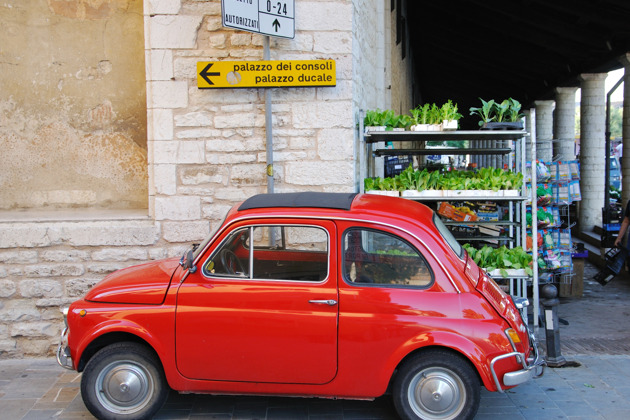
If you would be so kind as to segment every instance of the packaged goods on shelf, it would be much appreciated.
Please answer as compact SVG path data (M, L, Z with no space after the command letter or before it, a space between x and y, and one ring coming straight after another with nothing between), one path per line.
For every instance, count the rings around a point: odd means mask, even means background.
M438 214L452 220L457 221L476 221L478 218L476 214L471 210L467 207L456 207L449 203L445 202L441 202L438 210ZM465 210L468 209L468 211Z
M533 244L532 233L529 229L527 232L526 241L526 245L525 249L527 252L531 252L533 248ZM537 235L537 245L539 250L542 249L543 245L543 239L542 232L538 230Z
M558 164L557 180L561 182L567 182L571 180L572 178L569 162L565 161L559 161Z
M536 161L535 164L536 172L536 176L537 182L545 182L551 179L552 175L549 168L545 162L541 161ZM524 178L524 181L531 183L531 179L532 162L526 162L526 170Z
M543 249L546 250L552 250L557 248L557 242L554 238L553 232L552 230L544 229L541 233L542 235L543 241Z
M563 249L567 249L568 250L572 248L572 240L571 233L570 229L559 229L558 232L558 247Z
M537 184L537 204L540 206L551 204L553 200L553 189L551 184L544 183L540 184Z
M572 202L577 201L581 201L581 193L580 184L579 180L576 180L569 182L569 191L570 199Z
M552 185L553 193L553 198L552 202L557 205L564 204L571 204L571 197L569 191L569 183L557 183Z
M580 178L580 166L579 161L575 160L571 160L573 161L569 161L569 165L571 177L572 180L579 180Z

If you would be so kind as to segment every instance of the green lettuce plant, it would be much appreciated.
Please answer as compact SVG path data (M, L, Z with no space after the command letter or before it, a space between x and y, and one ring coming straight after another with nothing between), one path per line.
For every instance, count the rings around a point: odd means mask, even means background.
M470 110L470 115L474 115L476 114L480 117L481 121L479 122L479 126L483 126L484 124L495 120L494 111L494 107L495 103L494 100L487 101L487 102L480 98L482 103L482 107L472 107L468 110Z
M457 104L453 104L452 100L448 99L447 103L443 104L440 110L441 114L441 120L458 120L463 116L458 112L458 108Z
M509 102L509 108L508 112L509 116L509 121L512 122L517 122L521 120L524 116L525 115L520 112L522 107L520 103L520 102L510 97L507 101Z
M466 250L473 261L480 267L489 272L499 268L502 277L508 277L507 269L524 269L527 275L533 275L532 266L533 259L531 255L525 251L522 247L508 248L504 245L496 249L486 245L478 249L469 244L462 245Z

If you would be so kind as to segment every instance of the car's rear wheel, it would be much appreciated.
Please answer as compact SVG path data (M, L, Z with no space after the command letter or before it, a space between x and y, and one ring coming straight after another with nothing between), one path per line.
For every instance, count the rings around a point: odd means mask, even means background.
M480 383L476 373L468 361L461 357L448 351L438 350L431 350L413 356L400 367L394 383L393 392L394 404L401 418L406 419L444 420L465 419L472 419L478 410L480 398Z
M140 419L151 418L163 405L168 395L169 389L159 360L152 350L141 344L129 342L112 344L98 351L90 360L86 366L82 376L81 387L82 398L89 411L96 417L100 419Z

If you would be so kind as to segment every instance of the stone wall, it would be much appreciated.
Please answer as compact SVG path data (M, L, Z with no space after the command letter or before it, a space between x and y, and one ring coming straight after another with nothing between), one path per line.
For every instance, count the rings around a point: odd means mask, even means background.
M266 192L265 91L253 89L198 90L195 65L198 61L259 60L263 57L263 36L221 27L220 0L143 0L146 78L148 210L98 210L47 212L37 209L0 215L0 357L53 354L62 325L59 308L82 296L90 287L112 271L135 264L181 254L190 243L201 240L220 223L229 207L251 195ZM270 39L271 60L335 59L337 72L337 87L272 89L274 169L275 191L353 191L358 188L359 138L356 127L360 110L369 107L387 108L390 101L391 68L405 69L410 63L391 63L388 34L391 23L390 1L382 0L296 1L296 39ZM51 1L51 8L87 18L97 12L88 6L125 6L125 1L74 1L79 9L68 9L69 2ZM124 147L113 147L111 151L122 154ZM403 75L395 83L409 83Z
M265 92L261 89L197 89L196 62L201 61L234 60L261 60L263 56L263 36L221 27L220 2L181 1L148 2L145 10L150 46L146 52L149 119L149 160L152 169L149 194L151 214L158 220L165 220L164 233L193 239L185 233L209 229L198 220L208 220L213 224L220 221L226 208L235 202L266 190L265 115ZM309 189L320 191L346 191L354 189L354 120L352 100L352 5L350 1L296 1L296 39L272 39L270 43L271 59L335 59L337 69L337 87L282 89L272 89L274 169L275 190L279 192Z
M3 162L0 168L0 210L18 209L90 207L113 208L147 208L146 119L146 102L143 53L142 0L5 0L0 5L0 91L0 148Z
M170 255L180 255L182 248L159 243L159 227L146 217L133 220L49 221L0 221L0 357L17 357L25 355L51 355L58 341L63 324L59 308L79 298L93 285L107 274L120 268L154 259L164 258Z

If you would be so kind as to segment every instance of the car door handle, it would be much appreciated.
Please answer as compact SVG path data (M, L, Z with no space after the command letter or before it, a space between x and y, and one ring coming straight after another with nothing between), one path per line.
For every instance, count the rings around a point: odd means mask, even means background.
M331 300L309 300L309 303L316 304L322 304L330 306L333 306L337 304L337 301L335 300L329 299Z

